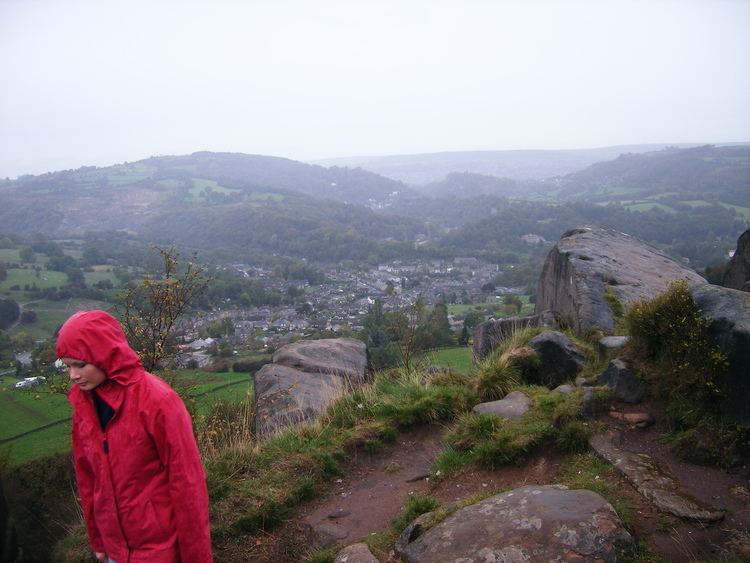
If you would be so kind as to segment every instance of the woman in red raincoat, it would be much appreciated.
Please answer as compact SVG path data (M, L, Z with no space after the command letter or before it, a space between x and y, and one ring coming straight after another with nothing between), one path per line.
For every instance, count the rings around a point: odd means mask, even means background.
M58 356L68 368L70 378L74 385L68 396L73 408L72 437L74 463L79 492L90 543L98 560L120 563L139 562L165 562L200 563L212 561L208 512L208 498L204 473L188 413L178 395L162 380L145 371L136 352L131 349L117 320L105 311L78 312L68 319L59 331L56 350Z

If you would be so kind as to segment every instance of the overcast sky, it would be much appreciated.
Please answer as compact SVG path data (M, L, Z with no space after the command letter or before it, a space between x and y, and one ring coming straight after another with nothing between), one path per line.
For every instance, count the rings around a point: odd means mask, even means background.
M0 177L135 160L161 154L183 154L201 150L245 152L305 160L342 156L533 148L579 148L640 143L750 141L750 0L543 1L539 0L395 0L243 0L127 0L0 0Z

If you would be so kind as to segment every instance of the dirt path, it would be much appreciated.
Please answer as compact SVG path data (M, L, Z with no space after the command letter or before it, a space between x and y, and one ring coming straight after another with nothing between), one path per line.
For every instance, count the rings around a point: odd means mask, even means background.
M431 495L445 505L481 494L486 495L530 484L547 484L559 482L559 476L566 468L568 458L552 450L539 452L522 466L507 466L494 470L473 468L459 474L435 481L428 478L431 465L443 447L442 440L445 428L438 426L425 426L400 434L395 443L374 454L360 452L326 494L301 508L295 519L263 540L242 554L247 561L272 561L289 560L290 553L295 553L293 559L303 561L311 536L344 546L359 541L374 533L388 530L411 494ZM684 492L727 513L723 521L713 525L685 521L659 511L619 474L609 477L621 502L631 510L631 530L635 538L669 563L727 560L730 555L737 561L750 560L750 473L746 468L733 473L687 463L671 454L661 438L667 430L663 417L658 417L655 425L647 429L638 429L604 415L600 420L611 430L620 434L619 447L630 451L649 454L674 474ZM617 405L619 411L658 411L657 407ZM388 558L380 553L381 561Z
M716 468L689 463L675 456L664 442L663 437L669 431L662 407L654 404L632 405L616 404L615 409L620 412L640 412L647 411L655 415L655 425L645 429L640 429L608 416L601 419L616 434L618 447L626 451L649 455L670 472L679 483L681 491L726 514L721 522L710 525L687 521L659 512L640 496L636 498L641 514L637 513L634 524L636 536L646 542L654 552L659 553L669 562L700 561L720 560L731 552L733 556L750 559L750 471L745 467L728 473Z

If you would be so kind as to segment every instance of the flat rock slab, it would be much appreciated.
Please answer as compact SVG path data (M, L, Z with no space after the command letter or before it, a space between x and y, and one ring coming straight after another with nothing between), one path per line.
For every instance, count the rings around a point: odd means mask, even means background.
M597 434L588 441L596 453L616 467L635 487L639 492L659 509L681 518L709 523L723 520L724 514L681 492L677 480L663 468L659 467L655 460L651 456L621 450L613 444L611 434Z
M625 336L608 336L601 338L598 342L598 352L600 359L605 359L613 352L624 347L629 341L631 337Z
M423 528L430 518L423 515L407 527L396 542L395 551L405 562L416 563L459 562L463 563L560 561L615 562L617 548L632 541L612 506L596 493L586 490L569 490L561 486L526 486L487 499L459 510L424 532Z
M502 418L514 420L522 417L530 408L532 404L531 399L520 391L513 391L504 398L500 400L478 404L472 410L476 413L483 413L496 415Z
M327 339L300 341L281 347L273 356L273 363L293 368L306 373L319 373L334 374L344 378L353 383L361 383L366 379L367 357L366 345L359 340L347 338L339 338L337 339Z

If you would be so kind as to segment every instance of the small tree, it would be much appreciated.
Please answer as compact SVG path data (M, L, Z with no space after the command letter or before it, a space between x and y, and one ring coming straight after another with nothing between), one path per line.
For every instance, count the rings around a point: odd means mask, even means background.
M171 358L172 352L169 348L169 339L176 321L205 290L211 280L205 273L205 268L194 263L195 257L180 270L178 261L179 253L173 248L154 247L160 255L163 265L163 274L158 278L145 277L138 285L128 288L121 297L118 306L126 335L131 345L139 354L145 368L150 372L161 362Z

